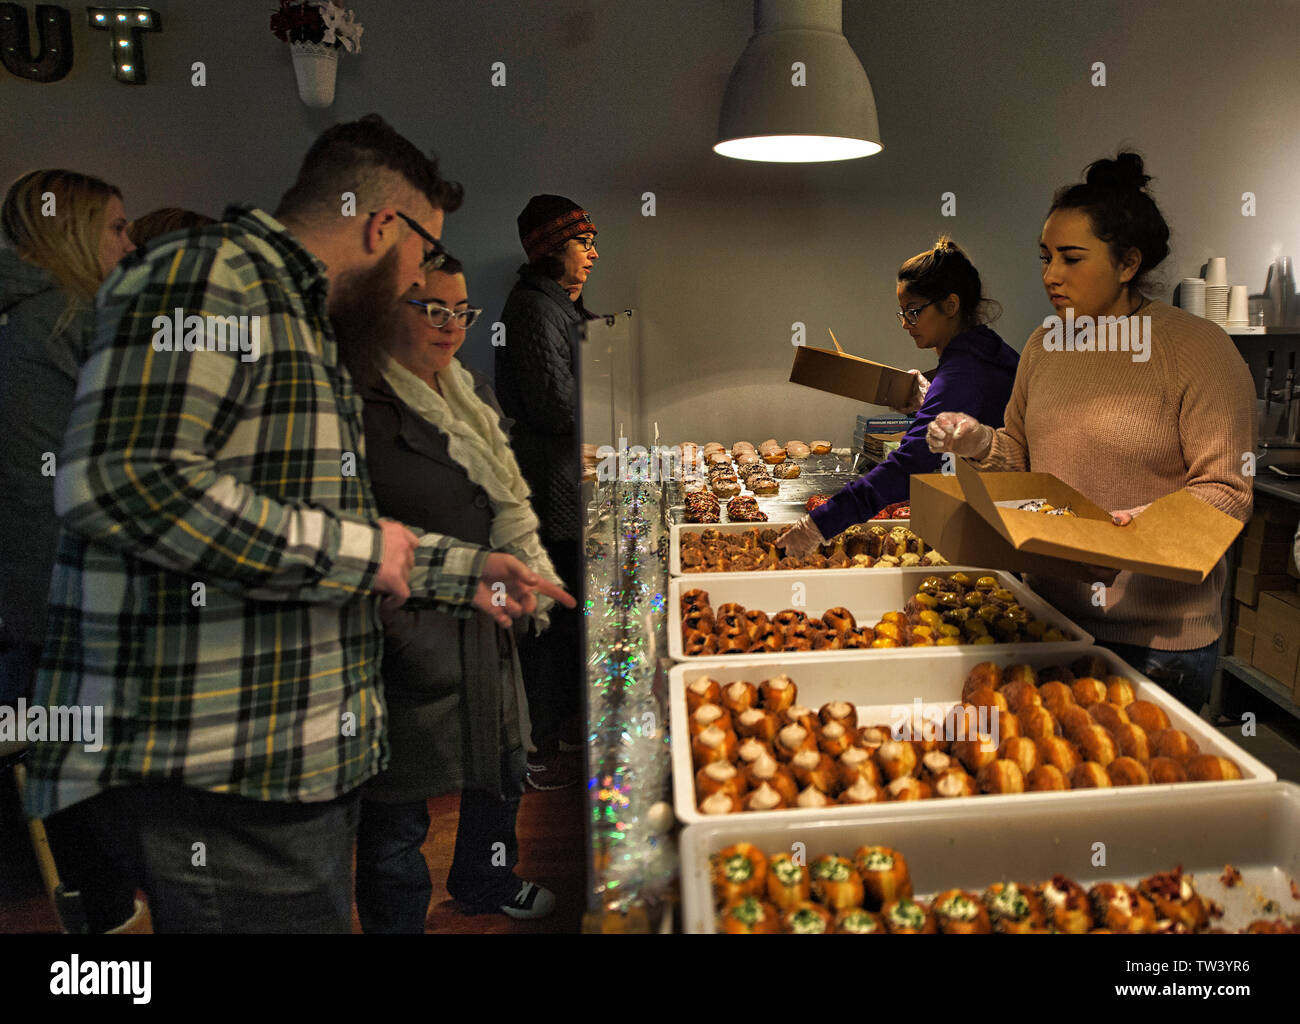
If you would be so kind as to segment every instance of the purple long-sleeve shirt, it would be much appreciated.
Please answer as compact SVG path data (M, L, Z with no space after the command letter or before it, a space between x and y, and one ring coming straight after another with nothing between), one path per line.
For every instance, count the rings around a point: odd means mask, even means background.
M911 474L938 472L941 456L930 451L925 440L927 425L942 411L963 412L992 427L1002 427L1005 408L1010 397L1019 357L992 329L982 325L954 337L945 348L923 404L897 450L869 472L849 484L810 514L824 538L834 537L852 524L865 522L887 505L908 499Z

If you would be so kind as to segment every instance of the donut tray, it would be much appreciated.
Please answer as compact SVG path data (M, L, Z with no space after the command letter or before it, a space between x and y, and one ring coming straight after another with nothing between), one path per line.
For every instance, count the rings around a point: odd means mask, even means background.
M686 686L705 675L723 685L742 679L757 684L779 674L787 674L798 687L797 702L815 710L832 701L846 701L857 706L859 725L893 724L921 703L922 708L940 705L945 710L959 702L964 679L975 665L988 660L1002 667L1023 663L1039 669L1094 654L1106 660L1113 673L1134 681L1137 698L1160 705L1174 727L1194 738L1202 753L1228 757L1237 763L1243 779L1226 782L1199 782L1003 795L991 795L869 804L738 812L724 817L759 824L780 821L847 820L897 814L908 817L970 805L990 813L1009 806L1046 801L1053 806L1074 809L1096 803L1127 803L1144 794L1191 803L1206 793L1225 788L1236 794L1259 782L1276 780L1276 774L1110 651L1095 646L1029 651L1019 645L960 647L936 656L933 648L902 649L886 660L855 652L832 652L834 657L784 656L786 660L761 660L746 656L679 663L669 673L670 726L675 812L680 821L690 823L717 820L698 811L686 702Z
M797 520L798 515L783 520L760 523L737 522L714 524L689 524L681 523L671 526L671 543L669 569L671 576L687 575L695 578L703 574L688 574L682 572L680 555L681 537L683 533L697 533L707 529L715 529L722 533L741 533L756 527L760 529L767 528L782 529ZM897 526L908 527L910 520L875 520L866 525L881 526L887 530ZM824 571L840 572L846 570L837 569L833 570L800 570L817 572ZM935 568L948 569L947 565Z
M728 603L739 603L747 609L760 609L770 616L795 606L815 617L834 607L846 607L860 624L874 625L885 611L901 611L927 575L948 575L957 571L997 577L1001 586L1013 592L1022 606L1036 617L1061 630L1070 640L1062 642L982 645L974 649L988 651L1008 648L1025 651L1073 648L1093 643L1094 639L1009 573L952 565L912 568L894 568L854 572L846 570L799 570L746 573L706 573L677 576L669 581L668 608L669 653L674 660L692 663L706 659L683 655L680 602L682 593L698 588L708 592L713 609ZM750 654L712 657L708 659L773 661L790 659L791 653ZM897 657L911 648L866 649L862 654L872 659ZM796 661L840 656L844 651L809 651L794 655ZM968 648L959 646L924 648L942 657Z
M1213 925L1236 932L1258 917L1297 919L1300 903L1291 895L1291 880L1300 881L1300 785L1275 781L1246 786L1214 784L1191 800L1171 800L1161 787L1145 787L1123 802L1072 802L1068 816L1054 801L993 806L990 800L948 801L936 809L931 801L921 802L922 813L904 813L904 805L885 805L886 813L848 818L766 821L747 815L733 815L689 826L679 837L684 932L713 933L716 929L709 856L737 842L751 842L766 854L793 850L800 843L808 861L828 853L851 857L860 845L890 845L905 857L918 899L955 887L978 893L999 880L1033 884L1062 873L1086 888L1103 881L1132 883L1180 865L1193 876L1201 896L1222 906L1225 915ZM1241 872L1241 882L1229 889L1219 877L1229 863ZM1104 843L1105 865L1096 865L1101 850ZM1264 904L1270 900L1278 907L1270 913Z

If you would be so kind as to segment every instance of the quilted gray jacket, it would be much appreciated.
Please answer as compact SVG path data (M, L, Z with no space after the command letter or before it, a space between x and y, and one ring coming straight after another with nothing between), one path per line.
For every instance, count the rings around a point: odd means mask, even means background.
M579 490L581 473L576 421L579 399L575 370L577 329L585 317L556 281L536 274L526 265L519 270L519 279L508 297L500 319L505 327L505 344L495 351L495 388L504 413L515 421L511 436L514 452L532 491L532 503L541 523L540 536L544 542L580 540Z

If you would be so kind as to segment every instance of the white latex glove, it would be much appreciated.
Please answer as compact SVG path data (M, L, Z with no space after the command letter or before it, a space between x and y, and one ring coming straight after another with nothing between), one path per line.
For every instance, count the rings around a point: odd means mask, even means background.
M910 368L907 372L914 376L914 385L912 393L906 404L890 408L904 415L914 415L922 407L931 382L918 370Z
M810 515L805 515L776 539L776 546L784 550L787 557L801 558L811 553L826 541Z
M936 453L949 451L962 457L980 459L986 456L992 445L995 433L993 428L983 425L967 414L954 412L941 412L928 425L926 439L930 451Z

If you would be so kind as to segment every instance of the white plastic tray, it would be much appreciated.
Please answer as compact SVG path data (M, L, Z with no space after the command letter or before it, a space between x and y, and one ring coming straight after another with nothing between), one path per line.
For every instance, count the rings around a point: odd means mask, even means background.
M993 799L885 805L895 812L854 819L777 821L737 814L687 827L679 838L685 932L710 934L716 930L708 856L735 843L749 841L769 856L803 842L808 860L826 854L849 856L861 845L889 845L905 857L919 899L952 887L979 892L999 880L1033 884L1062 873L1086 888L1103 881L1133 883L1179 866L1194 876L1199 893L1223 906L1225 917L1212 925L1236 932L1258 917L1296 916L1300 906L1290 893L1290 879L1300 879L1300 786L1280 781L1253 785L1219 785L1188 800L1171 799L1163 786L1131 791L1135 798L1113 803L1094 801L1072 803L1066 815L1056 802L1019 802L994 806ZM1218 879L1228 863L1242 872L1242 882L1229 890ZM1266 898L1278 903L1282 912L1265 913L1261 906ZM1105 866L1095 865L1099 843L1104 844ZM903 813L903 806L922 808L923 814Z
M754 573L712 573L690 574L672 578L669 583L668 634L670 655L677 661L730 660L736 659L776 661L791 659L790 652L699 657L686 657L683 652L680 599L683 592L696 589L707 590L712 608L737 602L747 609L760 609L770 616L795 606L815 617L834 607L846 607L860 624L873 625L885 611L901 611L915 593L922 580L931 575L947 576L959 571L995 576L1002 586L1012 591L1025 609L1066 634L1068 642L979 645L976 650L991 651L1009 648L1023 651L1069 649L1091 644L1094 639L1009 573L958 566L933 566L874 570L857 573L840 570L800 570ZM869 658L894 658L910 648L862 649L861 654ZM798 660L837 657L844 651L801 652L793 656ZM941 656L965 649L965 645L924 648ZM796 604L795 585L802 586L802 605Z
M958 704L965 679L975 665L988 660L1001 667L1024 663L1039 669L1095 654L1106 660L1114 673L1133 680L1137 697L1161 706L1173 726L1195 739L1202 753L1228 757L1237 763L1244 778L1227 782L1202 782L964 797L856 805L839 805L818 809L793 808L768 811L744 811L724 817L764 823L788 820L841 820L895 814L923 814L932 809L971 804L993 811L1001 807L1042 800L1071 809L1094 801L1121 802L1137 794L1158 793L1185 803L1222 787L1239 791L1249 783L1276 780L1276 774L1194 714L1173 697L1105 648L1085 647L1027 652L1019 645L948 648L951 653L936 657L934 648L903 649L886 662L839 650L832 658L777 661L760 662L745 655L726 660L688 661L672 668L669 677L674 803L677 818L687 823L717 820L698 811L686 703L686 686L705 675L724 685L741 679L757 684L779 674L787 674L798 687L797 702L816 710L829 701L846 701L857 706L859 725L890 724L919 698L923 706Z
M722 533L741 533L753 528L763 529L770 528L781 530L793 524L793 520L759 523L735 523L701 524L688 523L676 524L671 527L670 576L688 575L694 577L707 574L699 573L683 573L680 559L681 535L684 531L697 533L710 528L715 529ZM863 525L882 526L887 530L897 526L908 528L909 520L877 520ZM845 570L837 569L828 571L840 572ZM802 571L823 571L821 570L798 570ZM930 568L947 568L946 566Z

